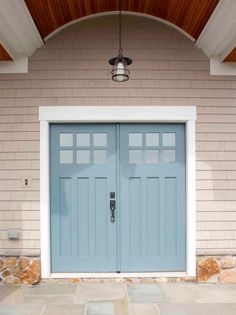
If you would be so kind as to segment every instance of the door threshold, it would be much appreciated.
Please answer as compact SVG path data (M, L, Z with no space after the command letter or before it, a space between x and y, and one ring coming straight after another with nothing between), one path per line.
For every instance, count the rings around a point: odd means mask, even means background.
M185 272L153 272L137 273L133 273L129 272L131 273L51 273L49 277L51 279L58 279L79 278L87 278L91 279L92 278L161 278L165 277L166 278L185 278L190 276Z

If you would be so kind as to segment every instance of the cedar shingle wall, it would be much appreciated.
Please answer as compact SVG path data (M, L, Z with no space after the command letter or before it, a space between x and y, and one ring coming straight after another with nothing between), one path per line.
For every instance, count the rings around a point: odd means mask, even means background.
M152 20L128 16L124 17L127 26L124 36L125 55L133 58L131 77L129 82L122 84L111 82L110 67L106 61L116 54L117 40L117 19L110 17L91 19L72 26L59 33L34 54L29 61L29 74L0 75L0 253L21 249L23 254L38 253L40 248L39 217L39 135L38 106L57 105L108 105L196 105L198 114L197 127L197 228L198 250L210 253L226 251L233 251L236 246L236 77L209 76L209 59L181 34L171 28ZM8 241L6 231L13 228L22 229L22 241ZM26 189L22 186L22 178L32 178L32 186Z

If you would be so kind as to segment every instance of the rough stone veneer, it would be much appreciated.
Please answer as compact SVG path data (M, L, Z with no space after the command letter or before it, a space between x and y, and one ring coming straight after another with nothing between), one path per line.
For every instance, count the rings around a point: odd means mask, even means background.
M198 256L197 259L197 281L203 283L236 283L236 255L234 256Z
M0 281L4 284L19 284L30 285L38 283L40 280L41 269L40 266L40 261L38 257L8 257L0 257Z
M7 284L17 284L32 285L38 283L41 279L41 266L39 257L16 257L0 256L0 283ZM197 256L197 274L196 281L202 283L236 283L236 256ZM195 281L195 279L191 277L178 277L174 278L170 277L146 278L125 278L109 279L109 281L122 282L150 283L169 282L182 282ZM98 280L100 282L106 281L104 279L81 279L77 278L75 279L68 279L68 281L73 283Z

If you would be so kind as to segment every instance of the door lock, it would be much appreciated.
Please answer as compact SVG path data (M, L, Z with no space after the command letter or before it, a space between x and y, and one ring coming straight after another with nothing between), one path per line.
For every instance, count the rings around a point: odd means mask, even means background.
M115 192L110 192L110 198L113 199L115 198Z
M115 204L115 200L110 200L110 204L111 218L111 222L114 223L115 221L115 209L116 205Z

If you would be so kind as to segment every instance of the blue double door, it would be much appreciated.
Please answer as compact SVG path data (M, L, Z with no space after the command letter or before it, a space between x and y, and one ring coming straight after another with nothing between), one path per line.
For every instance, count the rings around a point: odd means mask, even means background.
M181 124L52 124L50 128L50 154L51 158L50 167L51 176L50 185L51 207L51 266L52 272L147 272L170 271L184 271L186 262L185 159L185 126Z

